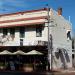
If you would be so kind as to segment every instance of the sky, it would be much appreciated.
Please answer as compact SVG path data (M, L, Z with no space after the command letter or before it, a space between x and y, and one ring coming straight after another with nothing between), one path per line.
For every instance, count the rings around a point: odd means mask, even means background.
M57 11L58 8L61 7L62 7L63 13L62 14L65 18L69 20L69 16L70 16L70 20L72 24L73 32L75 31L75 0L0 0L0 14L5 14L18 12L23 11L37 9L43 8L48 6L45 5L49 4L49 7L52 8Z

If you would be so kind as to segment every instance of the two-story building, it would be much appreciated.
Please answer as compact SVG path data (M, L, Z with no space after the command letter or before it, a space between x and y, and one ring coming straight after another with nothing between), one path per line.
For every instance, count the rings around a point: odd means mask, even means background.
M71 31L71 23L62 16L62 10L60 7L57 12L51 8L49 12L49 16L48 15L48 10L47 8L43 8L43 9L32 10L28 11L14 13L10 14L6 14L0 15L0 50L1 52L5 50L7 50L11 52L11 55L2 55L2 53L0 57L1 63L3 60L3 62L5 61L4 58L6 58L6 63L7 62L11 61L11 60L15 62L18 61L16 55L13 55L13 53L19 50L23 51L23 52L27 53L33 50L39 51L39 52L43 54L41 55L37 54L37 56L35 52L35 56L33 54L32 56L28 55L21 55L22 59L19 57L21 62L25 64L26 63L33 63L33 60L34 56L37 63L41 62L42 64L48 63L45 61L49 61L47 60L48 58L48 46L47 48L48 44L47 45L48 41L48 37L50 34L52 37L52 69L69 68L73 67L72 66L72 46L70 33ZM48 36L48 24L48 22L49 24L49 27L50 31ZM48 64L44 65L46 66ZM49 17L49 19L47 18ZM47 21L49 20L49 22Z

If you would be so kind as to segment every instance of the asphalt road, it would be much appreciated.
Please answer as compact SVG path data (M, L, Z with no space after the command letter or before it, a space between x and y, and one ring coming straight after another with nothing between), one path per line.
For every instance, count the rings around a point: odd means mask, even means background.
M72 72L70 73L71 72L67 73L55 72L16 72L12 71L14 72L0 72L0 75L75 75L75 72Z

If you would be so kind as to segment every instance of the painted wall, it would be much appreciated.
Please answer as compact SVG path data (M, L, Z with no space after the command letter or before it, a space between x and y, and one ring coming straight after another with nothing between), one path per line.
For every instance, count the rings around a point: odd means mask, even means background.
M50 33L52 34L53 44L53 60L55 64L52 66L55 68L59 67L60 68L66 68L64 69L72 67L72 41L71 40L67 38L67 31L71 31L71 23L69 22L65 19L64 18L64 17L60 15L59 17L56 12L53 10L52 9L53 14L51 16L51 21L52 19L51 24L52 25L54 26L50 27ZM57 53L57 57L56 55ZM57 58L58 57L60 58Z
M71 31L71 26L70 22L69 22L60 15L58 17L57 13L58 12L56 12L52 9L51 8L50 15L50 34L52 35L53 43L52 41L53 45L53 64L54 62L53 67L54 69L61 68L68 68L72 67L72 44L71 39L70 41L67 37L67 32L68 30ZM24 42L23 41L23 45L35 45L38 40L45 41L49 40L48 39L48 28L47 19L41 19L36 20L32 20L34 21L30 20L17 22L5 23L0 24L0 26L7 25L17 24L26 23L31 22L29 23L38 22L36 21L40 22L44 21L45 23L45 25L42 31L42 37L36 37L36 28L34 27L35 28L30 27L26 27L25 30L25 38L23 38ZM10 16L6 16L0 17L0 21L9 20L19 19L20 17L20 19L23 18L27 18L41 16L47 16L47 12L46 11L43 11L39 12L29 13L23 14L19 14ZM20 29L16 28L15 37L13 41L12 40L8 41L7 41L3 44L0 45L6 45L4 46L8 45L12 45L13 47L13 45L17 46L18 45L19 47L20 43L19 30ZM1 36L2 34L2 29L0 34Z

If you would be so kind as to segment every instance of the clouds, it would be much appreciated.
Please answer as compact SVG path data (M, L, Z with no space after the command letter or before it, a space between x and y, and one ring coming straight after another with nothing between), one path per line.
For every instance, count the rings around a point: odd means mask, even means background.
M1 14L10 13L22 11L34 9L38 8L42 7L41 8L45 6L46 2L46 0L0 0L0 12Z
M23 10L28 7L28 5L26 1L27 0L0 0L0 12L1 14L8 13L17 12Z
M45 6L46 2L46 0L0 0L0 14L3 14L16 12L28 10L36 9L37 8L41 8Z
M6 2L8 5L8 2L10 6L11 5L16 7L20 6L18 7L22 7L26 5L27 5L27 4L26 0L5 0L5 4Z

